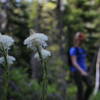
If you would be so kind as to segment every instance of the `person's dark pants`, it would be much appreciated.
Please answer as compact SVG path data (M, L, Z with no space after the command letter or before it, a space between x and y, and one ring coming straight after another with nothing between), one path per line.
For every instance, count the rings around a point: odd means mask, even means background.
M77 100L89 100L89 98L92 92L93 88L92 80L87 76L86 78L86 76L82 76L79 72L73 72L72 75L74 80L77 87Z

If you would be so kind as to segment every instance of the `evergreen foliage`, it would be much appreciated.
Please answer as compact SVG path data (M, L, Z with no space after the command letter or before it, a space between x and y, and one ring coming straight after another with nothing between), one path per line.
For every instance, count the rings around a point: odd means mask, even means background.
M43 0L47 2L41 3L40 4L39 0L33 0L29 2L28 0L21 0L18 2L15 0L5 0L5 2L1 2L3 0L0 0L0 28L0 32L5 33L12 36L16 41L14 47L10 50L10 54L15 56L16 60L16 61L12 67L10 73L10 81L9 85L10 87L9 100L32 100L35 98L36 100L40 100L39 98L41 93L41 89L40 85L41 79L41 69L39 63L37 60L32 58L34 54L35 53L31 50L27 49L23 44L24 39L28 36L29 36L30 29L33 29L35 33L36 32L45 33L49 36L50 39L48 44L50 45L48 49L52 51L52 58L49 63L48 66L48 76L49 80L48 89L48 100L73 100L75 97L74 93L76 92L76 89L73 82L72 83L71 78L69 75L68 65L67 58L67 49L73 45L73 39L72 39L76 32L83 32L87 35L87 40L85 44L85 47L88 53L88 66L89 66L93 65L92 62L96 60L94 56L95 56L100 46L100 0L65 0L67 2L66 3L62 5L62 3L64 0ZM2 76L3 70L1 64L0 66L0 96L1 98L3 88L2 87ZM5 23L5 27L1 28L1 23ZM93 68L94 67L93 71L95 72L95 64L94 64ZM2 15L2 10L5 14L6 15ZM63 6L64 9L62 11L61 8ZM4 17L1 16L6 16ZM33 72L36 71L35 73ZM98 98L99 94L97 97Z

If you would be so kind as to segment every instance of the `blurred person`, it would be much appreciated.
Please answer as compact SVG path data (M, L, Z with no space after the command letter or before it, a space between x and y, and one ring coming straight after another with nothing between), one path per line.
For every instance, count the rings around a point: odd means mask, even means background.
M83 44L86 38L85 34L81 32L77 32L74 37L74 43L73 48L72 46L69 50L70 64L70 69L72 76L72 77L75 82L77 89L77 100L89 100L89 98L91 94L93 89L93 85L90 83L92 82L90 78L89 77L87 68L86 59L87 54L85 49L83 48Z

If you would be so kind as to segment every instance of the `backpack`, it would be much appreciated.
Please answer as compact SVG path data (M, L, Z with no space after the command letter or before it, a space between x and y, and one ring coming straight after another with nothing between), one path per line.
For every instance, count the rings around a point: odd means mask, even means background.
M68 66L72 66L72 63L70 55L70 49L69 47L67 55L68 57ZM78 47L75 47L77 56L79 55L79 51Z

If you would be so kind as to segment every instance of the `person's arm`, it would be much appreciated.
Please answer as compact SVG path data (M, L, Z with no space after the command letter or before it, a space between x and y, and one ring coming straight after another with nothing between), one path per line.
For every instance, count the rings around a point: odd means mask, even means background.
M81 75L86 76L88 75L87 72L86 72L81 68L77 62L76 56L71 56L71 60L73 65L81 74Z

